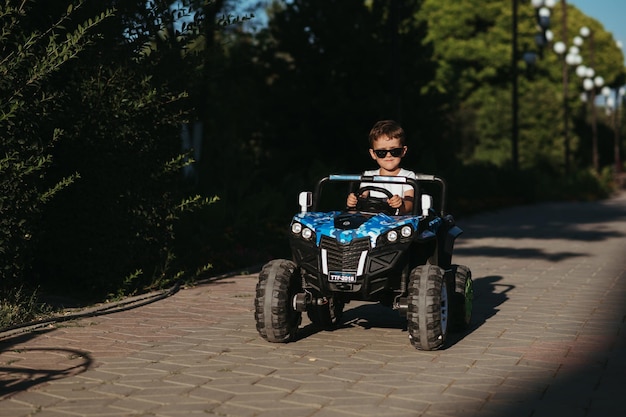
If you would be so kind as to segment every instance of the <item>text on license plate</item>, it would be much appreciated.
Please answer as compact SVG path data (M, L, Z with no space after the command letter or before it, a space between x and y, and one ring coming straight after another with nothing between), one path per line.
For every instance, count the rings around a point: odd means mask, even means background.
M329 275L329 282L349 283L353 283L356 282L356 273L352 272L333 272L331 271Z

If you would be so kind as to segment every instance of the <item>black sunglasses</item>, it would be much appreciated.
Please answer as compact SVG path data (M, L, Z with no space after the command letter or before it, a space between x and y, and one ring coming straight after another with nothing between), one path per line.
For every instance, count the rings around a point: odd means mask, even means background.
M394 157L401 157L404 151L404 148L393 148L395 149L385 150L373 150L373 151L379 159L380 158L384 158L388 155L386 154L389 153Z

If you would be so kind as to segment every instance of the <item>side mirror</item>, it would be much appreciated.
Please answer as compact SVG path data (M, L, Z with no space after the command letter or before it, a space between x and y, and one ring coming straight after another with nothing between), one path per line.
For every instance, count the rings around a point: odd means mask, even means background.
M310 192L301 192L299 195L299 203L301 210L302 213L306 213L308 208L311 207L312 203L312 193Z

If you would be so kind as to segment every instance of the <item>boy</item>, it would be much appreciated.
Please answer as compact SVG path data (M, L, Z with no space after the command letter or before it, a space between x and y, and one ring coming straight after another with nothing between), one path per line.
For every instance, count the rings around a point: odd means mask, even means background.
M416 178L416 174L412 171L401 168L400 164L408 149L405 143L405 132L399 124L392 120L383 120L376 123L372 128L369 134L370 147L369 152L371 157L378 163L379 169L365 171L363 175L400 176ZM386 189L392 193L393 197L386 200L390 207L396 209L396 214L404 214L411 213L413 206L414 190L410 185L400 184L377 184L375 185ZM355 208L358 200L355 193L350 193L347 199L347 208ZM383 194L372 190L372 197L387 197ZM367 191L362 197L367 197Z

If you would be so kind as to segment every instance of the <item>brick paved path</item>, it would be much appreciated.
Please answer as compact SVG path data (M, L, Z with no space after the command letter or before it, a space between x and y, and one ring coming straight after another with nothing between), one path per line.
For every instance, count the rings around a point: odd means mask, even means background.
M404 321L394 312L372 304L348 304L342 327L332 332L318 332L304 319L298 342L270 345L256 334L253 313L255 275L231 277L184 289L169 298L132 310L66 322L0 340L0 416L185 416L190 415L294 417L377 416L402 417L435 416L620 417L626 415L622 399L626 392L626 194L607 201L596 203L557 203L515 208L465 219L459 223L466 231L457 245L456 262L472 267L476 291L474 324L468 334L452 337L446 350L421 353L410 346Z

